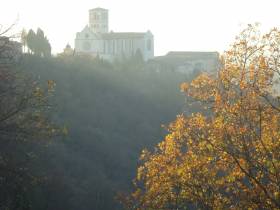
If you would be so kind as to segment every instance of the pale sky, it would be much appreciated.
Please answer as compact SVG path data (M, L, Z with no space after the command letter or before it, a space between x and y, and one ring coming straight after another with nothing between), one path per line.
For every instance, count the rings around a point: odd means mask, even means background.
M88 22L88 10L97 7L109 9L109 30L116 32L144 32L149 30L154 34L155 50L155 55L162 55L170 51L217 51L222 52L227 49L230 44L238 33L246 24L260 22L264 31L274 27L280 27L280 0L50 0L40 1L42 0L1 0L0 9L0 24L7 26L12 23L18 18L18 22L15 31L19 31L24 27L27 31L32 27L35 31L38 27L42 28L49 39L54 53L61 52L67 43L74 47L75 33L81 31Z

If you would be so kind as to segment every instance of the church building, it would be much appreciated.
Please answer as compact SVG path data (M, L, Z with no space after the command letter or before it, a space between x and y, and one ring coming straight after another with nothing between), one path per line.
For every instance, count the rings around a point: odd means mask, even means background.
M150 31L144 32L109 32L109 23L108 10L101 8L96 8L89 10L89 24L80 32L76 33L75 46L75 53L80 54L90 54L94 56L98 56L108 61L121 60L128 58L136 54L137 51L141 53L145 62L154 57L154 44L153 35Z

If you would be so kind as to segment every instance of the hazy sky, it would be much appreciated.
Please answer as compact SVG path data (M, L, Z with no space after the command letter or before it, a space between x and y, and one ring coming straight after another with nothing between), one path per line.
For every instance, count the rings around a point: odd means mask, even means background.
M68 42L73 47L76 32L81 31L88 22L88 10L97 7L101 7L109 9L109 28L115 32L144 32L150 29L154 35L155 43L155 55L162 55L169 51L188 51L192 50L199 51L217 51L221 52L228 48L229 45L244 25L251 23L257 22L261 23L264 30L274 27L280 27L280 0L51 0L10 0L6 1L2 0L0 8L0 23L6 25L11 24L18 16L18 22L16 30L23 28L30 29L42 28L49 39L54 52L60 52Z

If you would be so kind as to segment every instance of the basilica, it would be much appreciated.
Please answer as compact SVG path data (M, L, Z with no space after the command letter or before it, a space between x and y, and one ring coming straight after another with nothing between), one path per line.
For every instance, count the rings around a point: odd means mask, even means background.
M137 53L141 52L144 60L147 61L154 57L154 44L153 35L150 31L144 32L109 32L109 25L108 10L101 8L97 8L89 10L89 24L84 27L84 29L76 34L75 43L75 54L90 54L94 56L98 56L103 59L110 61L121 60L129 58Z

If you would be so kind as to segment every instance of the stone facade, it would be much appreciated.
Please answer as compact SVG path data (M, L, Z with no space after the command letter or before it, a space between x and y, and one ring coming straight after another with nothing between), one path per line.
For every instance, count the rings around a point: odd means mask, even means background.
M100 8L96 8L89 11L89 24L80 32L76 33L75 46L75 53L82 54L90 54L94 56L99 56L99 57L109 61L120 60L131 57L135 54L137 50L141 52L144 60L146 61L154 57L154 43L153 34L149 31L143 33L135 32L108 32L108 10Z
M97 8L89 10L89 26L95 34L96 33L108 33L109 29L108 22L109 24L108 10L106 9L100 8Z

